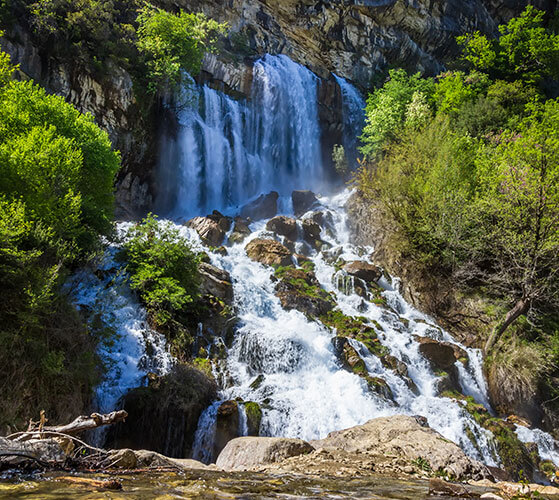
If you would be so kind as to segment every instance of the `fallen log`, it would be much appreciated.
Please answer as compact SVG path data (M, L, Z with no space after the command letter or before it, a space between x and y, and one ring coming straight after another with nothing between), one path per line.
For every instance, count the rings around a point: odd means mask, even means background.
M72 436L107 425L111 425L125 420L128 414L124 409L119 411L115 411L105 415L94 413L89 416L80 416L70 423L65 425L57 426L44 426L40 425L38 429L31 429L27 431L15 433L6 438L18 442L26 441L34 439L42 439L43 436L53 435L53 433Z

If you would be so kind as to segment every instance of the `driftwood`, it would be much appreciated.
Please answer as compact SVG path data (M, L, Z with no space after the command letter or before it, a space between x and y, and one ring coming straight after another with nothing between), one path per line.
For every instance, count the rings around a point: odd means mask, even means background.
M103 415L95 413L89 416L80 416L70 423L62 426L44 426L43 418L38 425L39 429L29 429L28 431L16 433L9 436L6 438L18 442L27 441L33 439L42 439L43 437L63 434L67 436L74 436L78 434L104 426L114 424L125 420L128 415L127 411L122 410Z

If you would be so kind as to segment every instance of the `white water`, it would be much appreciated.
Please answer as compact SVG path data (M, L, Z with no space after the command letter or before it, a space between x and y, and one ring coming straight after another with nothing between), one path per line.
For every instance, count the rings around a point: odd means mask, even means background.
M204 85L193 97L194 105L186 108L179 114L179 127L176 140L166 138L163 142L159 204L163 210L178 216L193 216L217 209L221 210L241 204L258 194L275 189L287 194L294 189L316 188L322 181L321 132L319 122L317 97L318 79L311 71L295 63L285 56L266 56L254 63L252 93L249 102L235 100Z
M121 265L114 259L118 248L112 245L107 250L95 273L91 268L76 274L68 284L74 302L78 308L89 315L88 323L91 332L98 337L99 342L97 352L103 364L104 375L102 380L95 390L95 401L98 411L105 413L118 409L120 399L131 389L145 384L147 373L165 374L172 368L173 360L167 349L165 337L151 329L147 322L145 311L130 289Z

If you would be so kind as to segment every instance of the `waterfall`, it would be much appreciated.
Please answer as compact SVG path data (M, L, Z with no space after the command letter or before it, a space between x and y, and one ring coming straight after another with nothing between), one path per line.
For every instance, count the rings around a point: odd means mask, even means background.
M294 189L316 188L321 182L321 134L317 103L318 79L311 71L283 56L266 56L254 63L252 92L249 101L237 101L207 86L192 89L191 105L179 112L179 125L176 139L163 138L160 174L160 194L158 203L163 210L178 216L191 216L217 209L223 210L240 205L258 194L275 189L287 194Z
M343 137L343 145L350 164L352 167L356 166L358 155L359 139L365 124L365 113L366 103L357 89L343 78L333 74L341 90L342 96Z

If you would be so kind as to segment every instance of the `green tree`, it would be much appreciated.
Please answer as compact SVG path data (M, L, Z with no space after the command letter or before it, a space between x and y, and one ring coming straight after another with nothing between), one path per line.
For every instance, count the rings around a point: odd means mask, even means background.
M381 151L384 144L388 141L395 138L404 125L409 106L413 98L422 99L419 95L423 93L424 99L428 103L433 91L433 80L421 78L419 73L409 76L404 69L390 71L388 81L380 88L371 93L367 101L366 114L366 124L361 139L363 145L360 151L368 158L373 158Z
M138 23L138 48L146 59L148 84L148 91L153 92L168 88L174 89L183 82L183 71L194 75L199 73L204 53L215 51L218 37L226 31L226 24L220 24L202 14L192 14L181 11L178 15L147 5L141 10L137 19Z
M480 166L480 175L483 192L479 202L486 224L482 231L486 236L486 244L492 257L492 269L487 281L515 304L494 330L487 341L486 350L490 350L498 338L522 315L535 315L539 306L547 307L559 305L559 287L557 277L559 270L559 101L551 100L542 105L534 105L532 112L525 120L519 134L509 133L502 136L501 143L494 153L489 155Z

